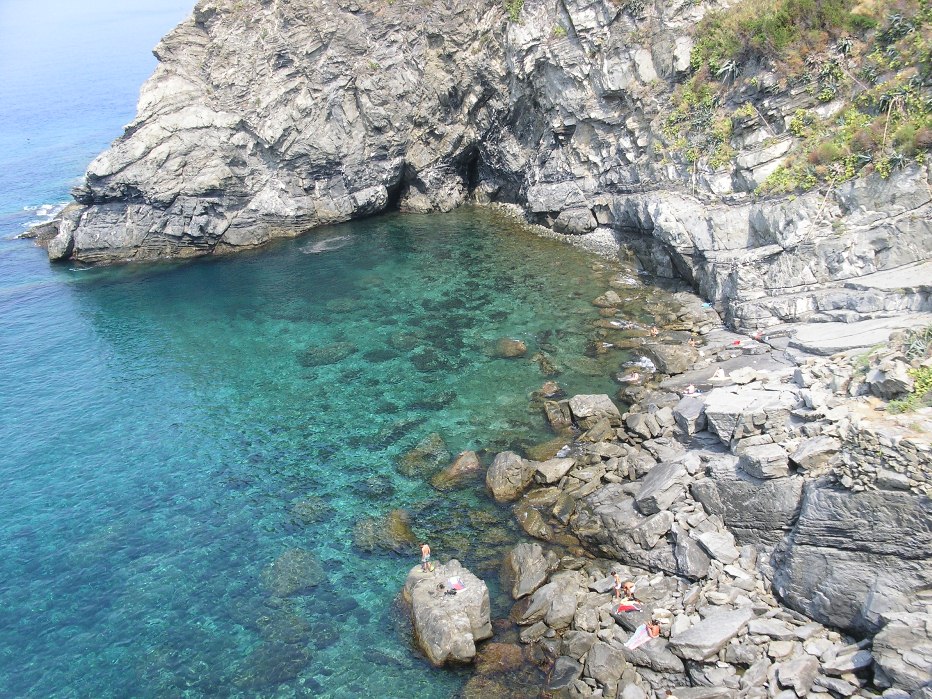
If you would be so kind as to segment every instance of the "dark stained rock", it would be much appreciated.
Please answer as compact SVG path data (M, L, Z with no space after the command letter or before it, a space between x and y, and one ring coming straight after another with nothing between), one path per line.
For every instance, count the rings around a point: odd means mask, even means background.
M854 492L830 487L817 481L806 485L799 520L776 559L774 586L782 600L791 607L824 624L855 632L871 632L880 629L882 614L912 611L918 591L932 586L932 500L907 493L890 491Z
M348 342L336 342L330 344L310 347L300 354L298 358L300 365L306 368L311 368L336 363L344 359L357 351L356 345Z

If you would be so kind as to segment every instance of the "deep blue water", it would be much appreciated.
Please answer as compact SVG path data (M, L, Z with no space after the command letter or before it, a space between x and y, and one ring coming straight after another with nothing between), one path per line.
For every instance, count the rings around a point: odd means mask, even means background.
M549 438L539 412L529 407L528 395L546 380L535 362L490 357L488 346L503 336L520 337L564 369L558 379L569 392L608 392L618 358L597 360L584 356L596 311L589 301L605 290L608 271L593 271L592 259L551 241L539 239L490 214L468 210L445 216L391 216L332 228L235 258L88 270L51 265L31 242L11 239L36 215L35 206L62 202L86 165L132 118L138 87L155 65L148 49L190 9L179 0L26 3L0 2L0 454L0 695L39 697L206 696L453 697L467 674L433 670L414 652L396 596L418 551L391 552L361 545L367 521L403 507L418 538L429 539L439 560L457 556L490 582L496 615L508 613L497 579L501 553L519 536L509 510L490 503L479 481L447 494L398 471L399 458L426 436L439 433L452 454L470 447L489 454ZM268 567L287 551L304 550L323 566L322 580L300 594L275 595ZM314 244L335 239L329 251L316 254Z

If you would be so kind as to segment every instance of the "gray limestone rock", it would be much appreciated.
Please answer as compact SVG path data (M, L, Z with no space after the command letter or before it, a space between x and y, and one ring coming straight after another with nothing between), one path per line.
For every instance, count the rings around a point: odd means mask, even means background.
M576 461L572 458L554 458L537 464L535 474L536 481L543 484L552 484L556 483L572 469Z
M625 655L622 648L603 642L598 642L593 645L588 654L585 666L585 674L602 684L617 682L620 678L626 666Z
M496 455L486 474L486 483L494 498L500 502L514 501L524 489L530 484L538 464L527 461L514 452L506 451Z
M557 567L558 561L555 554L548 551L546 555L541 546L537 544L519 543L510 551L507 561L515 579L512 588L512 595L515 600L532 593L545 582L549 573Z
M489 593L485 583L454 559L445 564L438 565L433 572L423 572L419 565L411 569L404 584L404 598L410 604L416 640L432 664L439 666L451 662L471 662L476 654L476 643L492 636ZM440 585L455 575L466 585L454 595L446 595Z
M700 396L684 396L677 404L673 411L675 420L678 427L687 435L692 435L705 429L706 428L705 409L705 402Z
M563 636L562 654L578 660L586 654L598 640L597 634L591 632L576 630L569 630Z
M617 407L607 395L602 394L594 395L576 395L569 399L569 407L574 419L583 429L587 429L594 425L599 419L607 418L611 424L616 426L621 424L621 414Z
M932 687L932 613L913 613L890 614L886 625L873 637L872 652L875 665L897 688L912 692L924 687Z
M823 483L815 482L806 485L799 522L775 557L774 588L789 606L826 625L853 631L870 632L880 628L882 615L912 610L919 591L932 585L932 501L904 492L881 491L857 493L829 487Z
M709 513L719 515L740 544L777 544L790 531L798 516L804 481L798 477L764 480L753 478L737 468L737 458L729 456L723 456L709 462L709 478L694 481L691 486L691 494Z
M729 640L738 635L741 630L754 616L754 611L745 608L735 610L719 612L711 615L684 631L671 637L669 643L671 651L682 658L690 660L704 660L716 654Z
M666 537L660 539L653 547L645 548L642 543L653 539L651 532L654 522L645 525L649 519L639 512L634 499L627 494L627 485L616 483L611 483L598 489L577 503L576 515L570 522L571 529L580 539L586 547L602 555L622 563L676 574L677 568L672 542Z
M687 475L686 466L682 462L659 463L642 479L640 489L635 499L640 512L645 515L652 515L669 508L684 492L684 485Z
M577 681L582 674L583 670L583 665L576 659L566 656L560 656L555 661L547 683L547 691L556 693L569 688Z
M834 437L820 435L802 440L789 457L792 462L802 469L810 471L820 467L839 451L841 445L840 440Z
M704 578L708 575L711 562L710 558L699 544L684 531L678 527L675 531L675 547L674 552L679 574L693 580L699 580Z
M794 690L797 696L805 696L810 690L819 671L819 663L817 659L808 655L803 655L786 662L780 663L777 667L777 677L781 686L790 687Z
M887 358L877 367L870 370L867 375L866 382L872 394L886 400L893 399L912 392L914 380L908 373L909 366L905 361Z
M753 477L764 479L780 478L788 475L789 471L787 453L779 444L763 444L762 445L749 447L740 455L739 462L740 468Z
M772 618L757 618L750 621L748 625L748 633L753 634L767 636L776 640L792 640L796 638L794 627L783 621Z
M735 545L735 541L734 537L730 532L724 531L712 531L700 533L695 537L710 557L726 564L734 563L739 557L740 553Z

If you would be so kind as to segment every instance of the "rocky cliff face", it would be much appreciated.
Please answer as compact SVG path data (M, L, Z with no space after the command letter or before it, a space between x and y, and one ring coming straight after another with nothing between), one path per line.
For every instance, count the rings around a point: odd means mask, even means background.
M568 234L609 233L656 274L687 277L739 327L752 328L802 320L854 320L904 310L932 310L928 275L876 282L872 274L929 259L932 246L932 194L929 165L918 164L793 197L763 198L752 195L799 141L789 127L799 111L827 117L845 106L781 83L764 70L727 99L749 105L731 113L724 136L685 159L671 151L670 112L677 104L673 90L689 76L694 26L716 3L617 3L612 0L526 0L516 22L509 20L499 1L202 0L189 18L155 48L161 64L142 90L136 121L90 168L48 249L51 257L95 262L200 255L259 245L272 238L386 210L447 211L469 199L520 203L532 220Z

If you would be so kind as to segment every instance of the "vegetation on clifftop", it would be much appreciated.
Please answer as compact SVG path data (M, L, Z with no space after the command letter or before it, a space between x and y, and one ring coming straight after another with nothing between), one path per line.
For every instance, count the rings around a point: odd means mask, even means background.
M833 184L873 171L887 177L894 169L925 160L932 145L932 0L745 0L727 9L709 13L697 26L691 60L692 77L676 89L663 124L664 157L715 170L730 164L734 155L731 134L738 128L766 128L773 138L789 131L795 143L782 165L758 187L758 194L799 192L823 184ZM803 106L791 115L771 115L769 122L762 113L777 93L794 94Z

